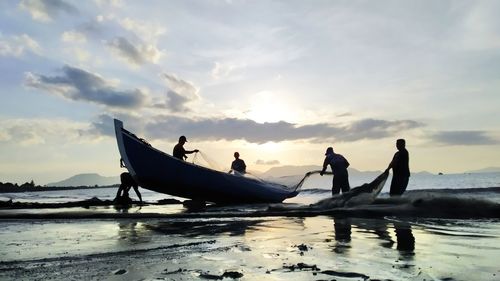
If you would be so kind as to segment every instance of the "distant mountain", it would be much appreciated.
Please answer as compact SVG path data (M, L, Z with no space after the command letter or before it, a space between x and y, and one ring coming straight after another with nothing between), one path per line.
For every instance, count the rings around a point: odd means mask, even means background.
M313 165L295 166L290 165L286 166L273 167L258 176L266 178L291 177L289 176L304 176L307 172L315 170L320 170L323 168L321 166ZM383 170L377 171L361 171L354 168L349 167L349 173L350 177L375 177L383 172ZM412 172L411 174L414 176L424 176L435 175L427 171L421 171L419 172ZM491 172L500 171L500 168L488 168L483 170L485 172ZM330 166L326 171L331 171ZM499 170L492 170L497 169Z
M500 172L500 167L486 167L488 168L483 168L483 169L467 171L466 173L487 173Z
M47 184L46 186L63 186L67 187L76 186L94 186L96 185L101 186L105 186L110 185L119 184L120 182L119 176L105 177L95 173L89 173L85 174L80 174L76 175L64 180L57 182Z
M270 168L269 170L260 175L263 177L275 177L296 176L304 176L307 172L315 170L321 170L322 166L313 165L295 166L289 165L287 166L282 166ZM372 175L376 176L383 171L360 171L353 168L349 168L350 175ZM331 171L329 167L327 171Z
M434 175L436 175L432 173L427 171L422 171L414 173L413 172L410 174L414 175L429 176Z
M273 167L260 175L263 177L281 177L288 176L303 175L308 172L311 171L316 170L320 170L323 168L320 166L312 165L296 166L288 165L286 166Z

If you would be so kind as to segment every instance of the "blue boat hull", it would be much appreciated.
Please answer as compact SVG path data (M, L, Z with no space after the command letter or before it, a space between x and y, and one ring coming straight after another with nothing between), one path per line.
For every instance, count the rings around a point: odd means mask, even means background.
M148 144L123 128L123 123L115 118L115 131L120 154L127 168L132 176L141 187L154 191L180 197L222 204L251 203L278 203L295 196L299 193L284 186L237 175L216 171L180 160L157 149Z

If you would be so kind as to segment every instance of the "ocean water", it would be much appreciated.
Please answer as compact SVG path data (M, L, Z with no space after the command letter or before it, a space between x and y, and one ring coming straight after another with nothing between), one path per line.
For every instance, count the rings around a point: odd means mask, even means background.
M0 280L220 280L232 274L240 280L448 280L500 280L498 261L500 250L500 196L499 185L500 173L489 174L431 175L412 175L407 193L397 201L388 197L389 178L379 200L368 206L356 206L343 213L287 213L286 208L290 210L330 197L331 178L317 176L307 180L298 196L284 201L285 211L273 215L265 214L270 205L262 204L231 206L213 206L200 213L192 213L181 205L134 205L129 208L103 207L46 209L0 209L0 216L5 215L10 218L0 220ZM105 200L114 198L116 190L108 188L96 189L0 194L0 200L11 199L15 201L52 203L85 200L95 197ZM173 197L141 189L144 201L150 202ZM358 178L352 176L351 186L371 181L372 177ZM29 215L22 218L15 218L19 214ZM105 218L95 218L100 214L106 214ZM470 217L459 217L466 212Z
M407 190L409 192L425 192L428 194L445 194L456 196L471 196L500 202L495 193L491 194L480 190L468 190L470 189L494 187L500 187L500 173L465 173L463 174L433 175L434 174L417 174L411 176ZM96 197L102 200L113 200L116 194L116 189L110 188L100 188L96 189L87 189L60 191L32 192L20 193L0 193L0 201L6 201L12 199L13 201L24 202L58 203L65 202L86 200ZM284 202L309 204L331 196L331 176L324 176L314 175L307 179L301 189L301 193L295 198L287 200ZM181 200L185 199L158 193L141 188L139 188L144 201L153 202L163 199L173 198ZM371 175L351 175L350 180L351 187L358 186L371 181L379 174ZM300 182L301 176L295 176L283 179L271 179L275 181L290 185ZM389 177L381 193L380 197L387 197L390 184L391 177ZM130 194L132 198L136 198L135 192L131 191ZM436 192L437 189L448 189L450 190Z

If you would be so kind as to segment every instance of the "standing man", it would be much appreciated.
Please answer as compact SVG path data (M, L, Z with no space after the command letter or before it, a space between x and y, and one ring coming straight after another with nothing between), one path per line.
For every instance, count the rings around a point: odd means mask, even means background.
M173 156L183 161L188 158L187 157L186 154L190 154L199 152L199 150L197 149L190 151L185 150L183 146L187 141L186 137L184 136L180 136L179 139L178 144L176 144L173 150Z
M386 171L392 168L393 174L390 189L390 196L399 196L403 194L407 187L409 180L410 175L409 164L409 154L405 147L405 139L398 139L396 142L396 147L398 150L395 154Z
M342 193L349 192L350 188L348 177L348 173L347 169L350 165L348 161L340 154L334 153L333 147L328 147L325 154L325 158L322 171L320 173L321 177L325 172L329 164L332 170L333 175L334 175L332 183L332 195L340 194L340 190L342 190Z
M233 171L240 172L238 173L245 174L246 172L246 165L244 161L245 160L239 159L239 155L240 156L238 152L235 152L234 154L235 160L232 162L231 167L231 171L229 172Z

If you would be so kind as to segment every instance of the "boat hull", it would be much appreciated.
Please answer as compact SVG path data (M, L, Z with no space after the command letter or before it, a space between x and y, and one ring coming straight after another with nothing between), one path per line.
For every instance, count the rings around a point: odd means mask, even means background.
M296 195L296 191L290 190L283 186L241 176L216 171L177 159L153 147L133 134L124 129L121 121L115 119L115 131L120 154L127 168L132 176L141 187L157 192L190 199L226 204L245 203L277 203Z

